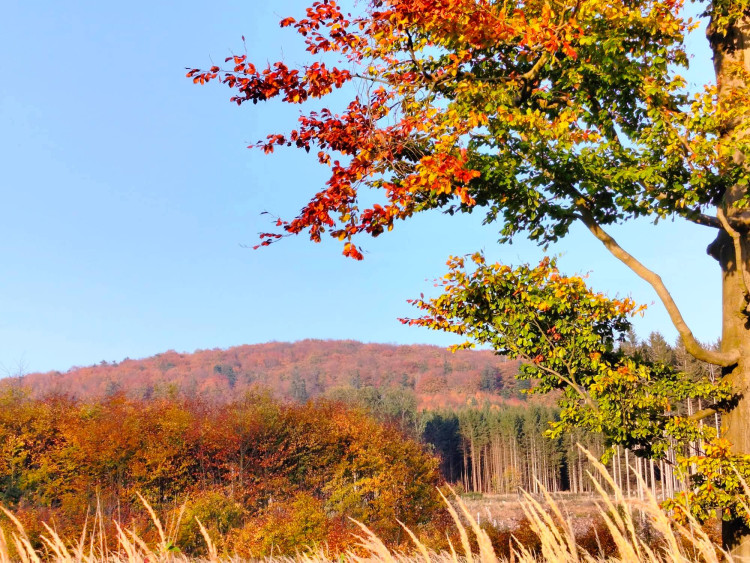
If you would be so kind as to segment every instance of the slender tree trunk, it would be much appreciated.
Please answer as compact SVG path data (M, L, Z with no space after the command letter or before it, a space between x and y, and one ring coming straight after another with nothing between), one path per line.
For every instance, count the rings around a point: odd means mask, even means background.
M643 461L641 458L637 457L635 462L638 475L642 479L638 479L638 500L643 500Z
M462 449L463 453L463 472L464 490L468 492L470 491L470 481L468 477L469 475L469 468L468 455L465 440L464 440Z
M650 458L649 462L650 468L650 487L652 494L656 495L655 473L655 469L654 460Z
M576 453L578 460L578 491L582 493L586 491L586 485L583 479L583 457L580 451Z
M476 493L482 493L482 486L480 480L480 474L481 468L479 464L479 453L477 450L477 443L472 434L470 447L471 449L471 473L474 479L474 487L473 491Z
M568 481L570 492L574 494L578 492L577 484L576 479L576 465L575 460L573 457L575 454L575 446L573 442L573 437L571 434L570 439L570 446L568 449Z
M629 460L628 449L625 449L625 459L626 475L626 479L627 495L629 499L631 497L630 474L630 469Z
M674 449L671 445L667 454L667 458L669 461L669 465L667 468L667 496L672 498L675 494L674 481Z
M660 486L661 490L660 495L661 500L665 500L665 463L663 459L659 461L660 475Z
M615 481L620 492L623 493L624 489L622 470L622 462L619 445L618 447L612 461L613 463L613 477Z
M520 454L521 444L517 432L513 442L514 473L514 488L516 493L519 487L523 486L524 472L523 466L524 460Z

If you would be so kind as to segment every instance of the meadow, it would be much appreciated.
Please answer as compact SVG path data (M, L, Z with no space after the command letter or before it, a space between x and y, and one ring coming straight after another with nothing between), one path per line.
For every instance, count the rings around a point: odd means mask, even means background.
M485 563L503 561L527 563L539 561L570 562L703 562L707 563L735 561L698 522L688 517L686 524L678 524L664 512L643 480L646 501L627 499L608 470L589 453L584 451L600 478L591 480L599 495L592 500L604 529L596 535L596 547L582 545L580 534L575 531L577 515L569 513L563 505L544 489L541 499L523 491L517 506L524 514L534 541L532 545L513 535L508 536L508 555L499 553L497 544L473 513L477 506L455 494L448 498L440 493L452 520L454 533L448 535L448 550L431 550L406 525L399 523L412 542L408 549L390 550L379 537L364 524L357 522L356 542L344 552L333 552L325 545L300 545L294 554L260 557L244 556L220 550L217 541L199 519L195 519L205 546L205 556L193 557L183 554L176 542L181 521L185 514L184 506L162 521L145 498L138 496L156 531L155 541L146 541L137 532L115 522L116 538L107 538L101 513L97 512L83 527L76 542L66 542L51 525L45 524L45 532L40 537L43 547L35 549L22 523L8 509L1 509L12 526L4 531L0 528L0 563L15 561L38 563L42 561L128 563L199 561L229 561L252 560L311 563L327 561L350 562L376 561L397 562L450 562Z

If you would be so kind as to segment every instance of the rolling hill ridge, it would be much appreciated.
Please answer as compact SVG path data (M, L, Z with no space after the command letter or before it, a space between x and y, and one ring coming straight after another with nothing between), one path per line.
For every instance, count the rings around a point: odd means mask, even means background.
M59 393L83 399L104 397L120 392L133 397L144 398L168 394L179 394L226 402L247 391L265 389L281 399L302 401L322 396L330 396L343 389L373 387L380 389L398 387L414 390L420 408L453 407L470 404L517 404L527 399L522 390L529 387L529 382L515 380L519 364L484 350L451 352L438 346L376 344L345 340L305 340L291 343L274 342L184 353L169 351L139 360L126 359L118 363L103 362L94 366L72 368L66 372L35 373L0 381L1 385L21 385L28 388L35 397Z

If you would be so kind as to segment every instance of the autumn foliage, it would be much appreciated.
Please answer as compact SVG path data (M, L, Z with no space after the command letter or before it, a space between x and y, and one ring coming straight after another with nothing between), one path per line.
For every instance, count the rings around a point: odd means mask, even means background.
M373 387L384 392L393 387L414 393L419 408L460 407L470 402L499 404L504 403L519 404L528 398L522 392L525 383L514 380L520 364L495 355L490 351L466 351L453 354L438 346L416 345L403 346L345 341L304 340L292 343L275 342L185 353L169 351L144 359L129 359L119 362L102 362L97 365L73 368L65 372L31 373L22 377L0 381L0 387L18 385L28 388L34 397L40 398L52 393L67 394L81 399L102 398L120 391L133 398L162 397L177 394L187 398L197 396L220 402L230 401L247 391L268 390L278 399L301 401L311 398L339 396L344 389Z
M623 336L632 303L600 297L570 278L539 275L545 268L497 272L481 263L474 278L452 260L448 277L458 281L441 298L417 302L428 314L416 323L461 334L527 360L526 373L539 375L540 389L564 391L562 422L603 432L610 443L632 447L656 457L664 456L674 439L684 444L713 440L695 418L673 416L673 406L689 397L712 402L711 413L721 412L727 425L722 437L732 442L743 464L750 462L750 443L746 432L750 411L745 394L750 376L747 362L750 273L746 254L750 221L748 212L750 84L750 3L746 0L713 0L702 4L717 81L697 91L686 80L689 34L701 26L686 14L682 0L514 0L368 0L351 16L333 0L315 1L301 18L286 17L279 24L300 34L311 62L292 69L282 61L257 68L243 55L226 58L227 68L189 69L188 76L198 83L217 81L231 87L236 104L274 99L293 104L324 97L350 83L350 102L336 111L326 108L301 114L296 130L272 133L254 145L268 153L283 145L310 151L331 171L329 179L293 219L277 219L275 232L261 233L261 247L288 235L305 233L315 242L327 234L342 241L345 256L364 258L354 239L361 234L377 236L413 214L429 209L483 214L485 223L496 225L502 242L522 234L544 247L565 237L574 223L580 223L616 258L653 287L692 357L724 368L725 381L690 381L678 371L624 357L612 345ZM606 229L642 216L656 222L669 216L718 231L709 249L723 273L723 340L719 351L697 341L660 276L619 245ZM724 541L736 554L750 557L750 529L734 516L725 528ZM535 290L508 292L508 278L515 276ZM565 309L583 307L581 323Z
M698 222L705 203L715 198L731 179L717 171L730 153L717 151L715 140L725 124L737 119L736 109L745 98L718 101L712 87L691 99L686 92L686 81L673 70L688 63L682 41L695 24L681 15L681 0L640 1L630 4L600 0L552 3L536 0L508 3L471 0L372 0L356 15L349 14L334 0L315 1L302 18L286 17L279 24L300 34L312 62L293 68L282 61L256 66L244 54L227 57L224 66L188 70L195 83L220 82L234 90L230 101L257 103L277 98L289 104L301 104L346 87L353 97L339 112L328 108L301 113L297 128L287 132L274 132L250 146L268 152L289 145L311 152L332 171L324 189L317 192L293 220L277 219L277 231L260 234L264 246L284 236L306 232L316 242L326 233L344 242L343 254L361 260L362 253L352 240L359 232L376 236L419 211L440 207L451 212L481 210L488 222L501 221L505 239L523 231L542 243L564 237L573 221L604 225L643 215L665 216L673 213ZM374 188L381 199L367 207L360 204L360 190Z
M394 547L403 540L399 520L425 536L440 536L442 508L436 487L440 484L437 460L394 428L380 425L361 412L347 411L334 404L284 405L257 394L221 407L197 401L175 400L138 401L115 395L103 402L83 403L60 397L37 401L9 391L0 397L0 502L12 508L34 538L43 531L41 521L52 522L62 536L72 540L98 508L105 526L113 527L113 519L133 527L147 539L155 534L138 498L139 493L162 514L185 505L177 543L185 551L194 553L206 548L194 518L198 517L227 552L246 556L293 551L301 545L327 545L334 552L353 543L351 517L364 522Z

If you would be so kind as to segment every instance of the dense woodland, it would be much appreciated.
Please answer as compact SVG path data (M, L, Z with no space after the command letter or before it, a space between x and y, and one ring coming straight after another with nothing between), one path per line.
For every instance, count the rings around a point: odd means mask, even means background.
M200 542L191 516L210 522L227 549L257 554L305 543L326 542L332 547L346 546L351 528L348 516L366 521L392 546L404 540L396 519L406 522L437 543L446 522L434 487L446 480L462 492L516 494L519 490L588 493L595 489L587 473L596 473L577 446L578 442L604 459L625 495L644 497L636 471L661 499L687 488L689 477L673 471L677 456L688 452L671 450L665 460L645 461L640 452L608 448L601 436L579 432L551 438L545 435L560 411L521 391L532 383L508 381L501 367L509 365L484 352L447 356L430 347L391 347L342 342L307 341L296 344L276 344L188 354L167 353L145 360L73 370L66 374L38 374L6 380L0 398L0 500L16 509L29 530L40 532L40 521L53 519L59 530L73 532L98 505L106 520L134 521L149 533L136 492L162 511L186 503L188 518L179 538L184 549L198 549ZM621 344L630 355L679 366L689 377L711 369L690 359L679 342L672 347L658 333L641 342L632 334ZM430 408L430 397L421 381L438 373L462 400L461 406ZM78 398L54 386L45 395L42 385L49 380L59 383L85 382ZM179 386L186 379L207 392L200 398ZM388 377L374 376L374 356L387 369ZM116 389L109 389L116 373L129 374ZM702 407L698 402L687 400L683 408L689 413ZM312 386L312 372L331 386ZM261 392L243 382L262 380ZM248 357L270 370L251 369ZM360 353L332 357L334 349ZM332 377L337 360L345 376ZM232 390L236 398L229 402L222 385ZM431 353L418 361L415 350ZM278 376L277 386L267 384ZM705 423L720 425L716 418Z
M303 401L350 388L400 388L412 390L417 397L419 408L455 407L469 404L519 404L528 398L522 392L529 384L515 379L519 364L497 356L490 351L465 351L454 353L436 346L416 345L403 346L343 341L306 340L293 343L275 342L185 353L170 351L145 359L104 362L94 366L73 368L65 372L32 373L13 378L13 383L29 388L34 396L40 397L53 392L84 398L101 398L120 392L134 398L148 398L176 393L183 396L226 402L249 390L268 390L282 400Z
M9 390L0 396L0 502L12 508L33 538L43 531L42 522L50 522L64 538L74 539L97 509L102 519L98 524L112 528L114 519L134 527L144 537L153 537L147 514L137 495L141 494L161 515L186 505L176 544L191 553L203 545L194 517L205 523L224 548L243 555L293 552L298 546L327 543L333 551L351 545L355 528L349 517L367 522L391 546L403 542L400 520L428 539L444 537L446 520L436 487L441 483L437 459L392 426L380 424L359 410L327 402L281 403L267 396L249 394L242 400L218 406L196 400L174 399L134 400L118 394L99 402L81 402L60 396L38 401Z
M628 495L643 497L643 487L635 473L661 498L665 499L690 487L690 476L674 470L679 456L700 454L703 450L703 443L691 442L686 449L670 448L665 458L656 461L643 459L645 452L608 447L601 435L579 432L551 439L545 435L559 415L558 409L531 403L516 407L501 407L486 405L482 408L442 409L422 412L421 437L440 454L442 473L448 481L460 484L466 491L485 493L512 493L521 488L538 493L541 485L551 491L569 491L575 493L592 493L595 487L586 474L593 469L577 447L579 443L598 456L603 457L622 490ZM673 347L659 333L653 333L644 341L640 341L632 331L621 345L625 352L642 360L675 366L689 378L705 376L711 378L721 376L714 366L697 361L687 354L680 340ZM690 416L704 407L700 400L688 399L679 408ZM715 414L704 421L719 430L721 423L720 416Z

